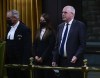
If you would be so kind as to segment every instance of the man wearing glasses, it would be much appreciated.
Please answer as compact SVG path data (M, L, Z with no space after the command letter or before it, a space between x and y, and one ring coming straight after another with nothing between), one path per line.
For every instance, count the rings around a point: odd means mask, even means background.
M62 11L62 20L65 21L58 26L57 37L57 41L56 46L53 52L54 57L53 58L52 66L68 67L81 67L83 64L83 55L85 47L85 43L86 29L84 23L83 23L80 21L74 19L75 15L75 10L73 6L65 6ZM83 73L79 71L65 70L61 70L60 72L61 78L83 78Z

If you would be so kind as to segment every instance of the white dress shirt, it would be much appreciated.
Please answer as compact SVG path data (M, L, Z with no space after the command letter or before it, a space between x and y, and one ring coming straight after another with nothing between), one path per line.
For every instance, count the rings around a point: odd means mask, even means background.
M19 20L14 26L11 26L11 28L7 35L7 39L14 40L14 38L15 32L20 22Z
M40 38L41 41L46 30L46 28L42 28L44 29L41 29Z
M68 23L68 29L66 39L64 45L64 57L66 57L67 56L66 45L68 37L68 36L71 26L73 19ZM67 26L66 27L67 23L66 22L63 29L62 36L60 46L61 47L62 42L65 31L65 30Z

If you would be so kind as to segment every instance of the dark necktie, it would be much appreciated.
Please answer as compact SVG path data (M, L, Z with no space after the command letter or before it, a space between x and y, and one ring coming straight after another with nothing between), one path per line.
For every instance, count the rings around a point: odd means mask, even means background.
M66 39L67 35L68 27L69 24L65 25L67 26L64 33L61 45L60 50L60 55L63 56L64 56L64 46Z

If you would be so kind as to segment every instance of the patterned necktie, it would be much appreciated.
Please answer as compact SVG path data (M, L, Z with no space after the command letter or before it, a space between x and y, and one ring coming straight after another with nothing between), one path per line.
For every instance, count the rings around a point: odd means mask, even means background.
M69 24L65 25L67 26L64 33L61 45L60 50L60 55L63 56L64 56L64 46L66 39L67 35L68 27Z

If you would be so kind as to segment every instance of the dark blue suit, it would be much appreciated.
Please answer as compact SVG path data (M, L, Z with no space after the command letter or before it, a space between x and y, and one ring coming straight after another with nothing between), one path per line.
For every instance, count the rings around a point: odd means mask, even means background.
M86 43L85 39L86 35L86 30L85 26L82 22L75 20L74 19L71 25L70 31L69 32L67 41L66 45L67 57L64 57L60 56L59 51L60 44L62 36L62 34L64 26L65 23L61 23L58 27L58 28L57 43L55 49L53 53L54 55L53 61L57 62L58 64L58 66L63 66L61 67L65 66L64 67L70 66L79 67L77 66L82 66L83 64L83 55L85 47L85 41ZM78 58L75 64L71 63L71 60L73 56L76 56ZM72 78L72 77L67 76L67 77ZM74 76L75 78L78 76ZM72 76L74 75L69 75ZM67 75L66 73L65 75Z
M6 38L6 54L5 63L8 64L28 64L29 63L29 59L31 55L32 44L31 39L31 33L29 29L24 25L26 24L24 24L21 22L20 22L15 32L14 36L14 40L11 40ZM27 78L27 75L28 77L26 70L25 72L19 69L9 69L7 70L8 74L8 78ZM9 26L7 30L7 34L9 32L11 27Z

